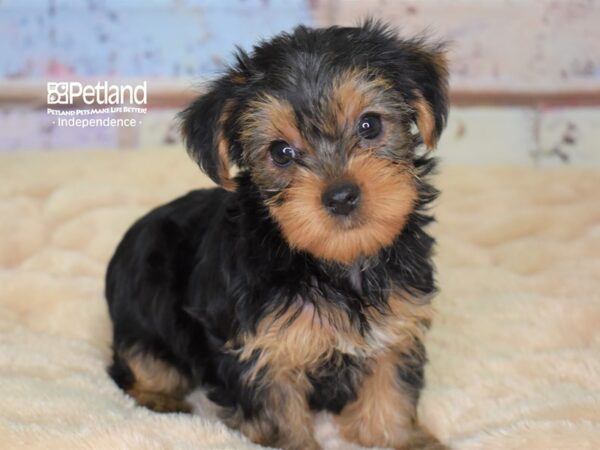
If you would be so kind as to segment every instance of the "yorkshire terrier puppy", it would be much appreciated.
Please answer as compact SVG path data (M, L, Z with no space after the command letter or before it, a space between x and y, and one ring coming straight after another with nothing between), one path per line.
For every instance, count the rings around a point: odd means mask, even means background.
M407 449L444 449L444 445L418 425L416 407L424 382L425 351L422 338L432 318L431 300L435 287L431 256L434 240L423 230L432 220L426 209L438 192L426 180L435 163L420 147L434 148L447 117L447 67L442 46L428 44L422 39L402 39L382 24L369 21L358 27L299 28L257 45L250 54L239 50L235 65L207 88L206 92L181 113L182 129L189 153L220 187L192 192L150 212L129 229L108 266L106 294L114 327L114 361L109 371L116 383L139 403L157 411L189 411L186 395L197 387L205 388L224 421L256 443L293 450L320 449L313 433L313 412L331 411L343 438L361 445Z

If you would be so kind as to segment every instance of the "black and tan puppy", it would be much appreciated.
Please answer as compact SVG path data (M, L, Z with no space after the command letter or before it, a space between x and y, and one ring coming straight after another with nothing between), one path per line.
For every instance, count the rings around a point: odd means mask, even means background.
M114 362L109 372L118 384L141 404L160 411L187 410L185 395L202 386L220 409L223 420L259 444L300 450L320 448L313 435L312 412L325 410L333 413L343 437L358 444L402 449L445 448L418 425L416 411L426 359L422 338L431 318L430 300L435 290L431 254L434 241L423 229L432 220L425 211L437 192L425 179L435 162L416 152L419 146L434 147L444 126L447 113L447 71L442 48L419 40L403 40L381 24L368 22L359 27L316 29L302 27L256 46L250 55L240 51L235 65L182 113L183 132L190 153L220 188L194 191L149 213L132 226L117 249L108 269L106 293L114 326ZM230 173L233 165L240 169L234 178Z

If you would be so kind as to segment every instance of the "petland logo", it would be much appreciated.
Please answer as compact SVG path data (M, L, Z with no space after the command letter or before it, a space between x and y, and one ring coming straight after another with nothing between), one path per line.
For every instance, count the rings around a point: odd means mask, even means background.
M75 127L79 128L100 127L135 127L142 124L142 120L134 116L147 114L147 81L137 85L112 85L105 81L94 84L83 84L79 82L47 82L47 115L53 116L52 124L59 127Z
M112 85L105 81L104 83L99 82L94 85L87 84L85 85L79 82L47 82L47 105L72 105L80 100L87 105L97 104L100 105L121 105L125 104L146 105L147 101L147 85L146 80L141 84L135 86L129 85Z

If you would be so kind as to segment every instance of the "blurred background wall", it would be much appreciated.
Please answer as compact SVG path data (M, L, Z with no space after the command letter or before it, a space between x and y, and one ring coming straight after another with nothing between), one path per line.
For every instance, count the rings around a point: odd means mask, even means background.
M235 44L249 50L255 41L304 23L311 26L350 25L367 16L383 18L408 35L425 31L436 38L449 40L452 108L448 128L440 144L440 155L447 163L600 166L600 0L195 0L78 0L0 0L0 151L12 151L101 148L126 150L180 144L174 120L175 114L196 94L199 81L216 76L228 61ZM147 80L149 104L141 124L134 128L92 128L58 127L46 112L46 82L63 80L127 82Z

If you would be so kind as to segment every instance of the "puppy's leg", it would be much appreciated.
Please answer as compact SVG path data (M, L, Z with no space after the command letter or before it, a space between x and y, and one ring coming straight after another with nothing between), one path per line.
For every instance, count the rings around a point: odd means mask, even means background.
M403 450L450 450L450 448L442 443L434 436L425 429L417 424L414 429L409 438L401 448Z
M115 354L113 365L109 368L109 372L118 385L134 398L139 405L146 407L157 412L191 412L190 407L184 399L190 388L189 381L183 374L170 364L149 354L138 352L126 352L122 354Z
M440 450L447 449L437 439L419 426L416 420L416 399L414 393L402 381L399 376L398 367L399 357L391 350L373 360L371 366L371 373L366 376L359 390L357 399L347 405L336 418L342 436L346 439L366 447L383 447L401 450Z
M298 449L317 450L321 448L314 437L313 420L312 414L309 408L307 397L307 382L304 374L298 374L298 380L293 378L276 381L268 388L266 408L270 411L270 415L275 417L278 431L276 445L286 449Z
M303 373L296 376L277 380L267 375L262 375L260 381L253 382L248 388L255 392L259 409L249 416L240 410L223 414L222 417L228 426L238 429L252 441L261 445L281 448L285 450L320 450L320 446L314 438L313 427L313 419L308 404L306 392L308 383Z

